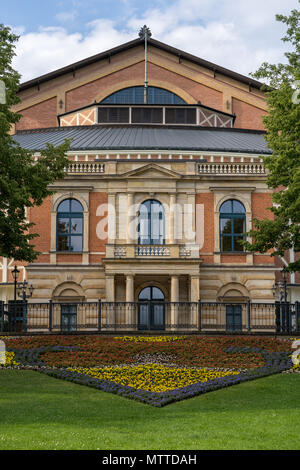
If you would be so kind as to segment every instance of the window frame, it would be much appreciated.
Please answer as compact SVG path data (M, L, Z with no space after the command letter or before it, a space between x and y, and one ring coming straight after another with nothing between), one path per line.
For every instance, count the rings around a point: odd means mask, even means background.
M161 202L155 199L147 199L141 203L138 213L138 224L137 228L138 234L138 245L165 245L166 241L165 230L165 213L163 205ZM141 228L141 212L140 210L141 206L145 205L146 203L150 203L150 207L147 209L147 213L148 237L145 242L142 240L140 226ZM153 230L153 225L154 221L151 216L152 213L151 208L153 204L157 204L160 208L159 215L158 221L159 219L159 232L158 239L152 238ZM160 231L162 225L162 233Z
M221 253L245 253L244 245L241 245L241 250L235 249L235 240L237 239L245 241L246 239L246 211L245 207L243 203L237 199L226 199L221 205L219 211L219 244ZM230 233L226 234L222 233L222 229L221 226L222 220L226 219L230 220L231 224L231 229ZM243 220L243 232L235 232L234 223L235 220ZM243 212L234 212L233 205L234 202L237 202L243 206ZM231 240L231 250L224 250L224 238L227 238ZM222 212L222 207L229 202L231 203L231 212Z
M136 85L138 86L127 87L116 91L107 96L102 100L101 100L100 104L140 104L144 104L144 87L140 85ZM180 96L173 92L169 90L160 87L150 86L148 88L148 104L155 105L182 105L187 104ZM131 96L127 99L121 99L124 94L126 98L126 93ZM165 98L159 99L159 95L165 95ZM170 101L167 99L169 97Z
M56 251L59 253L83 253L84 233L84 209L81 202L75 198L66 198L60 202L57 208L56 215ZM82 229L80 233L72 233L72 219L81 219L82 223ZM63 218L68 219L68 232L64 233L59 231L59 219ZM81 248L78 250L72 250L71 237L76 237L81 238ZM68 249L64 250L59 248L59 239L63 237L67 237L67 241ZM72 201L76 201L81 207L81 212L72 212ZM64 202L69 201L69 211L60 211L59 208Z

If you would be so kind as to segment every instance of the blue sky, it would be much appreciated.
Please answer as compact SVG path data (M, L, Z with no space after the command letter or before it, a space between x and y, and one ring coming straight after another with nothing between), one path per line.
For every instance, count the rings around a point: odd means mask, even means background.
M156 0L148 1L124 0L0 0L1 8L0 22L11 26L20 36L16 49L17 54L13 65L22 75L22 82L56 69L136 38L139 28L146 23L150 28L154 38L210 61L246 75L256 70L263 61L275 62L284 61L285 46L280 39L286 30L283 25L275 21L275 13L289 14L292 9L299 7L298 0L241 0Z
M141 6L142 2L136 1L106 0L63 0L11 0L5 2L2 0L1 13L1 22L6 24L25 25L27 31L36 31L38 27L60 26L67 23L68 30L71 32L79 31L83 32L85 29L85 24L97 18L109 18L118 20L122 25L122 17L128 14L128 7L133 12L137 12L142 10ZM144 6L160 4L162 2L153 1L151 2L144 2Z

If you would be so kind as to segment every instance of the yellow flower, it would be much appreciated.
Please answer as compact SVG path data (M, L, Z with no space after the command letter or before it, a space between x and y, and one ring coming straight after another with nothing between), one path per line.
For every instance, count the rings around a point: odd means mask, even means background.
M185 336L123 336L121 337L114 337L114 339L126 341L139 342L170 342L184 339L187 337Z
M99 368L69 368L68 370L89 376L97 379L110 381L125 386L129 386L134 388L152 392L163 392L191 385L200 382L206 382L214 379L231 375L236 375L240 373L236 371L227 371L213 370L205 368L199 369L179 368L175 368L154 364L145 364L147 365L129 366L122 366Z
M7 367L16 366L20 364L18 363L14 360L15 354L14 352L10 352L6 351L5 354L5 362L4 364L0 363L0 368L3 367Z

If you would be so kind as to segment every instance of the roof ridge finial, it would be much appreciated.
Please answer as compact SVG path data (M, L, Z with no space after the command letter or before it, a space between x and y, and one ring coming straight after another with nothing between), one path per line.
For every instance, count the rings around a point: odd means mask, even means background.
M138 34L139 34L140 39L145 39L146 36L148 40L152 35L151 31L149 27L146 26L148 25L144 25L140 30Z

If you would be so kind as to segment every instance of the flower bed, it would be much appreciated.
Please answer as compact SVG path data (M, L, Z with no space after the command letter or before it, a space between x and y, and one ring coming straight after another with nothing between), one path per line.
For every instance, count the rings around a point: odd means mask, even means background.
M5 363L1 363L0 361L0 368L4 368L18 366L19 364L15 359L15 353L13 352L6 351L5 354Z
M12 359L17 367L31 367L52 376L138 400L156 406L162 406L172 402L245 381L291 369L291 341L281 340L269 337L239 336L217 336L213 337L197 336L132 336L116 337L67 335L65 336L41 336L14 338L5 338L8 354L13 354Z
M114 337L114 339L119 340L125 341L126 342L130 341L135 342L171 342L185 339L188 337L184 336L124 336L120 337Z
M170 367L154 364L144 364L146 365L116 367L96 368L68 368L71 372L75 372L99 379L108 381L142 390L154 392L164 392L178 388L194 384L198 382L205 382L230 375L239 375L238 371L221 371L209 369L179 368Z

